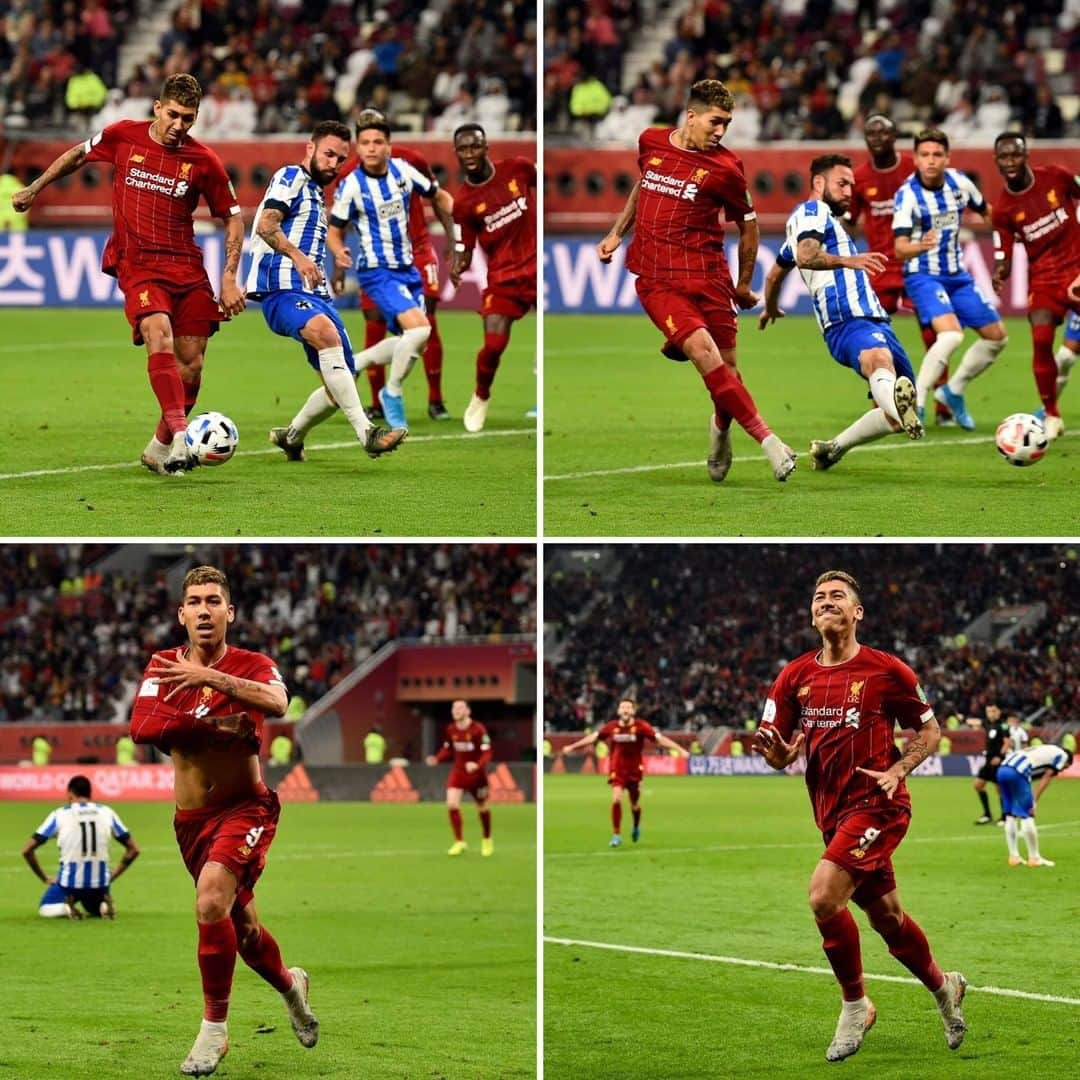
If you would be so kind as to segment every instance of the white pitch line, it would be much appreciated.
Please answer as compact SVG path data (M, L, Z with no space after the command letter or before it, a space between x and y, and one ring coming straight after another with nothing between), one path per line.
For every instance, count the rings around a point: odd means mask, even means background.
M0 474L0 481L24 479L36 477L75 474L98 471L143 468L139 463L130 462L94 465L86 465ZM410 435L407 444L519 436L524 435L536 435L536 427L523 429L512 429L474 433L460 433L452 435ZM308 450L317 451L359 448L359 443L355 440L325 444L307 444ZM273 447L265 449L238 451L236 457L264 456L281 455L280 448Z
M848 453L869 453L921 451L926 452L938 447L953 446L974 446L994 442L994 435L961 438L924 440L913 442L909 440L879 443L857 447ZM549 474L544 476L544 481L558 481L622 475L630 475L677 469L703 467L703 460L699 458L692 461L653 464L561 474ZM763 460L761 455L741 455L734 458L733 463L759 462ZM1080 436L1080 431L1065 432L1064 438ZM809 454L800 452L800 458L809 463Z
M661 957L694 960L779 971L829 976L835 978L834 972L829 968L799 965L684 951L642 947L549 936L545 935L543 939L545 943ZM1050 1003L1080 1006L1080 999L991 986L976 986L969 984L967 990L971 992ZM917 979L899 976L864 973L864 978L871 980L918 986L922 985Z

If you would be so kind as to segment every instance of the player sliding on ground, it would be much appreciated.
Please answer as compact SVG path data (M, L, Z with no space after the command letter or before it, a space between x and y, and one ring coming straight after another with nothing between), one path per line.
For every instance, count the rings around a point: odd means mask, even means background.
M892 331L889 318L870 283L869 275L885 271L887 259L878 252L860 254L839 221L851 204L854 177L850 159L832 153L813 159L810 169L811 200L798 205L786 224L786 239L766 280L764 310L758 321L762 330L785 313L778 307L781 287L788 273L797 265L812 298L814 313L832 357L866 379L876 406L831 440L816 440L811 443L812 466L816 471L830 468L851 448L895 432L919 440L924 431L916 411L914 373L904 349Z
M682 757L690 757L689 752L673 740L659 732L636 714L636 704L632 699L624 698L618 702L616 720L610 721L600 729L563 748L560 752L566 754L593 746L601 739L607 740L610 748L608 759L608 782L612 790L611 817L613 832L608 846L621 847L622 796L624 791L629 795L633 823L631 836L634 843L640 840L642 808L640 804L640 785L644 775L643 751L646 740L652 741Z
M752 746L777 771L793 763L805 745L805 777L815 819L827 847L810 880L809 899L826 954L842 992L842 1011L825 1059L837 1062L857 1052L876 1018L876 1007L865 994L858 927L847 905L852 901L862 908L892 954L931 991L943 1021L948 1048L959 1048L966 1032L961 1006L967 983L958 972L943 973L933 957L923 931L901 906L891 857L908 830L912 805L905 781L908 774L937 750L941 729L913 671L895 656L858 643L855 630L865 614L854 577L842 571L827 571L816 580L811 606L812 622L822 638L822 649L802 655L785 666L771 688ZM893 742L896 722L916 732L902 755Z

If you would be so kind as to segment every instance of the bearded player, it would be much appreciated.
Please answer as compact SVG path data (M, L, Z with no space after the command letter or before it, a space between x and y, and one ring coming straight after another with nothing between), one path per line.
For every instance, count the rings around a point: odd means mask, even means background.
M246 297L236 281L245 231L235 192L218 155L188 134L196 120L203 91L192 75L175 74L166 79L153 106L154 120L118 121L57 158L36 181L11 197L15 210L28 211L38 193L54 181L93 161L114 165L113 196L114 230L103 253L102 272L116 278L125 298L125 314L132 327L133 344L147 346L149 381L162 412L157 428L142 456L142 464L157 474L177 474L197 464L185 445L186 417L197 401L206 346L221 321L244 310ZM192 217L203 195L213 215L226 223L225 254L220 303L214 297L194 235Z
M486 769L492 758L491 741L484 725L472 719L470 707L466 701L460 699L453 702L451 708L452 722L446 726L444 741L437 754L427 757L427 764L432 765L452 759L453 765L448 780L446 800L454 841L447 854L460 857L468 847L463 838L462 820L460 807L463 794L469 792L476 803L482 831L481 856L493 856L494 850L491 834L491 813L487 806L489 787Z
M678 129L646 129L639 138L639 167L642 174L610 232L596 247L601 262L609 262L631 227L635 234L627 252L626 267L637 276L636 289L643 308L667 339L661 353L675 361L690 361L704 382L713 402L707 470L712 482L724 481L732 462L730 428L733 418L761 446L776 479L784 482L796 467L796 455L764 422L736 367L736 309L752 309L760 298L750 290L759 242L759 226L751 203L741 160L720 144L733 117L734 97L718 80L702 80L691 86L684 122ZM734 221L739 231L739 269L735 284L724 254L724 221Z
M276 941L257 916L253 893L278 825L279 799L262 781L258 756L264 716L283 716L289 699L277 667L267 656L228 645L225 634L236 616L224 574L204 565L186 574L178 616L189 644L153 655L137 691L130 724L134 741L154 744L172 757L177 808L174 824L182 857L196 884L199 965L204 995L204 1016L199 1034L180 1071L188 1076L212 1075L228 1050L226 1021L237 954L282 995L296 1036L305 1048L316 1045L320 1025L308 1006L308 975L301 967L285 968Z
M1011 274L1014 241L1025 245L1029 266L1028 318L1032 332L1034 377L1044 413L1046 435L1053 440L1065 431L1058 404L1060 369L1052 349L1056 329L1070 313L1080 315L1080 303L1069 296L1069 285L1080 272L1080 224L1077 220L1077 208L1080 201L1080 178L1059 165L1030 166L1026 141L1022 133L1001 133L995 141L995 164L1006 183L993 211L995 250L994 289L999 293Z
M682 757L690 757L689 752L673 740L659 732L636 714L636 703L631 699L625 698L619 701L617 708L617 719L606 723L602 728L563 748L563 754L590 747L603 738L609 746L608 765L608 782L612 790L611 816L613 831L609 847L621 847L622 796L624 791L629 795L633 823L631 837L635 844L640 838L640 826L642 810L640 803L640 785L644 775L643 753L645 741L652 741Z
M487 259L487 281L479 313L483 319L484 343L476 359L476 387L462 419L469 432L480 432L485 425L494 377L510 338L512 323L524 317L537 303L537 231L535 199L537 176L535 164L522 156L494 162L490 159L485 131L480 124L467 123L454 130L454 150L466 178L454 201L454 259L449 279L456 288L471 265L475 245L479 244Z
M856 579L842 571L828 571L817 578L811 606L812 622L822 638L822 650L807 653L786 665L772 686L752 746L777 771L793 763L805 745L806 781L816 822L827 847L810 880L809 900L826 953L842 992L842 1011L825 1059L837 1062L857 1052L877 1013L864 990L858 927L847 905L852 900L861 907L894 956L931 991L944 1023L947 1046L957 1050L967 1032L961 1009L967 982L958 972L943 973L935 961L923 931L901 905L891 859L909 827L912 805L904 778L937 749L941 729L913 671L897 657L858 643L856 629L864 614ZM916 731L902 755L893 742L896 723Z

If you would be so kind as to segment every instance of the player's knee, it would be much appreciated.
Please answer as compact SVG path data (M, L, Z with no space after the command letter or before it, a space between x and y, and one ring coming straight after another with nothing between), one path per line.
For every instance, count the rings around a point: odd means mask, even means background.
M887 938L899 931L904 919L903 912L891 909L878 911L871 910L867 912L871 927L880 935Z
M205 923L216 922L228 917L234 897L224 889L214 887L204 888L200 887L197 893L196 902L196 909L197 921Z
M938 333L935 344L939 349L950 355L960 346L963 340L963 332L959 330L943 330Z
M823 921L838 913L845 906L845 902L839 898L828 888L812 884L809 891L808 898L809 905L816 921Z
M308 322L303 329L302 334L304 340L318 350L335 348L341 345L341 340L339 332L331 319L324 315L319 315Z

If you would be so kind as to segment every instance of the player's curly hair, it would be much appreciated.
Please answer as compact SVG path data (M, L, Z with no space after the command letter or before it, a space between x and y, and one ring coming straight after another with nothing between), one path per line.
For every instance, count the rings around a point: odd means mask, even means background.
M161 87L158 98L162 102L173 101L180 105L198 110L203 94L200 84L192 75L184 73L177 73L166 78Z
M847 584L853 594L856 603L861 603L860 587L854 576L845 571L839 570L828 570L818 576L815 582L815 590L826 581L839 580Z
M192 568L184 577L182 588L182 596L186 596L188 589L193 586L211 584L220 585L227 601L232 602L228 582L224 573L216 568L204 565Z
M720 80L710 79L703 79L693 84L690 89L687 104L688 110L699 111L708 108L718 108L731 112L734 108L734 96Z

